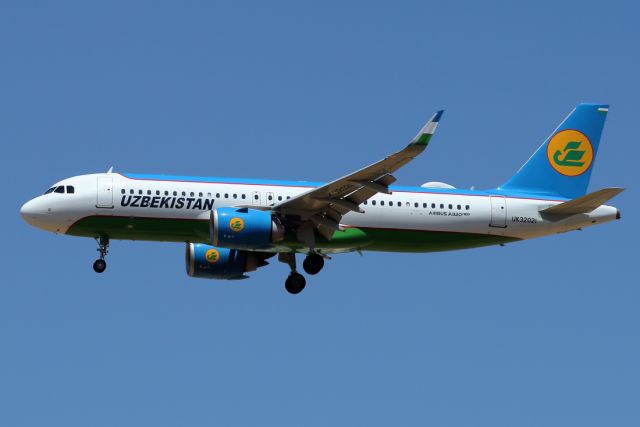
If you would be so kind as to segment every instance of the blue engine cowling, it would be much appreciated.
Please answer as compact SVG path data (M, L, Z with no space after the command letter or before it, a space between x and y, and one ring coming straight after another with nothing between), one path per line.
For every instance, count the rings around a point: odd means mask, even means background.
M273 216L270 211L264 211L256 209L225 207L211 210L210 231L213 246L242 249L253 249L268 248L274 243L284 239L284 228L278 219Z
M269 253L248 252L240 250L216 247L204 244L195 243L187 243L186 248L186 264L187 274L192 277L201 278L234 280L247 278L245 272L255 271L257 268L268 264L265 259L274 255Z

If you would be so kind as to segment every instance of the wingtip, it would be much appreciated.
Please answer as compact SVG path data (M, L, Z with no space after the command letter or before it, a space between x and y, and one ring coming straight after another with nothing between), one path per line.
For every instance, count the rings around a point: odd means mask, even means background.
M445 110L438 110L435 114L433 118L430 120L433 122L439 122Z
M432 136L435 132L438 124L445 110L438 110L421 129L411 142L412 145L422 145L426 146Z

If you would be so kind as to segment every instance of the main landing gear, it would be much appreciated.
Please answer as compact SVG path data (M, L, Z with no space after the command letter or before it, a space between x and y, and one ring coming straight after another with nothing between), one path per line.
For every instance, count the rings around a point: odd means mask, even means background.
M324 265L324 259L321 255L317 253L311 252L307 256L303 262L303 268L305 272L311 275L314 275L320 272Z
M291 269L291 272L285 282L285 289L292 294L298 294L306 287L306 280L303 275L297 272L295 255L294 251L289 253L280 253L278 259L282 262L287 263ZM310 252L303 262L303 268L305 272L311 275L317 274L324 267L324 260L323 256L314 252Z
M96 273L101 273L105 271L107 266L105 259L108 252L109 242L109 238L96 238L97 244L98 242L98 247L97 251L99 252L100 256L93 264L93 268Z

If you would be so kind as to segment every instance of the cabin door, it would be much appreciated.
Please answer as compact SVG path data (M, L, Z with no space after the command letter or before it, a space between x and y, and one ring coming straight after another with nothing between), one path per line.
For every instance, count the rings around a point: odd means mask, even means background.
M491 204L491 219L490 226L500 228L506 228L506 202L504 196L490 196Z
M110 174L106 176L98 176L97 181L97 198L96 207L101 208L113 208L113 178Z

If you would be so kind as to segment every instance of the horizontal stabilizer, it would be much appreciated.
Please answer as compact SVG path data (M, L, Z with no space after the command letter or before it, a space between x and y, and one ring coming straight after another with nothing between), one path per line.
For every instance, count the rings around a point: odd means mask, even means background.
M615 196L624 191L624 188L606 188L585 195L569 201L561 203L545 209L541 211L541 213L553 215L570 215L587 213L591 212L599 207Z

